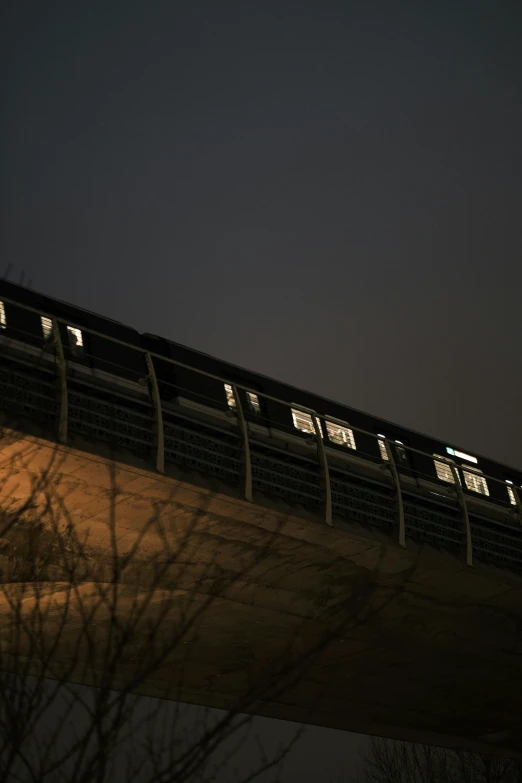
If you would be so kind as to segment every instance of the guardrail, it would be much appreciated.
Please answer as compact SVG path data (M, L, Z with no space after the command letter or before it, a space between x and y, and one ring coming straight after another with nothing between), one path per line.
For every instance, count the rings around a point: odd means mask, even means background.
M522 569L522 508L518 487L511 487L517 505L483 503L466 493L459 478L458 465L442 456L436 460L447 464L453 476L453 485L436 483L432 476L416 472L413 480L398 462L388 439L294 403L290 403L169 358L3 297L3 301L51 320L50 338L34 346L34 336L19 328L0 336L4 347L0 369L1 406L15 415L37 419L53 429L59 441L66 444L73 433L128 449L163 474L171 464L238 488L249 502L255 493L282 500L291 506L322 515L329 526L335 520L359 523L392 536L404 547L407 539L442 547L464 557L470 567L475 558L518 572ZM129 368L104 360L113 372L93 370L66 356L59 324L80 329L82 334L99 337L141 354L143 369L134 379L123 378L121 373L132 374ZM203 397L189 408L161 398L170 387L183 399L183 389L157 374L164 365L173 365L232 387L235 408L220 416L213 410L214 421L201 413L212 411L213 400ZM255 424L246 418L239 390L309 415L314 427L306 443L296 429L277 425L277 430L260 414ZM326 422L332 422L384 443L388 459L378 465L375 456L357 449L356 455L346 456L328 445ZM404 451L434 459L432 455L401 444ZM82 360L100 360L100 356L93 356L83 350ZM480 473L489 482L505 483L496 478Z

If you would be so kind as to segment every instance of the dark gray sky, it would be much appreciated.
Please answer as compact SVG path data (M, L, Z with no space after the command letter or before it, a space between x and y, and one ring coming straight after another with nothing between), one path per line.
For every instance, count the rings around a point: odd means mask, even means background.
M125 322L522 468L519 439L522 427L520 351L522 274L520 224L522 197L522 15L517 2L298 2L134 1L32 3L18 0L12 4L3 95L1 203L1 262L14 264L16 281L23 268L38 289Z
M502 461L522 467L521 337L522 71L522 18L520 2L317 2L125 1L35 3L10 2L2 103L0 273L13 263L12 280L24 269L37 289L122 321Z

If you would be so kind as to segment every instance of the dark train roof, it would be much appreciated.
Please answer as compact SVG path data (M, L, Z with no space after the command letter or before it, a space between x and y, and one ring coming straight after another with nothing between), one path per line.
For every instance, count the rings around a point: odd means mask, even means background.
M8 298L11 298L29 306L35 307L35 309L47 309L51 312L52 308L52 304L57 303L68 309L86 314L90 316L122 326L128 329L132 329L134 327L129 327L121 322L70 303L42 293L18 284L9 281L5 279L0 279L0 288ZM51 307L47 308L42 303L47 302L51 303Z

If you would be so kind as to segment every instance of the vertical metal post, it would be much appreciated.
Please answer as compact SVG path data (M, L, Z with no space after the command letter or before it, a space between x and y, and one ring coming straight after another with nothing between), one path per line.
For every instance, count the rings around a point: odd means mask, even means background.
M56 318L52 318L52 335L57 365L58 374L60 382L60 410L58 426L58 440L63 443L67 443L68 427L68 400L67 377L67 367L59 327Z
M395 486L397 499L399 528L398 526L398 540L401 547L406 547L405 536L405 526L404 511L400 478L392 450L389 442L387 438L380 438L381 441L384 441L386 451L388 458L388 462Z
M325 493L325 518L328 525L333 526L332 517L332 509L331 488L328 464L319 420L316 413L312 411L311 415L314 426L317 444L318 456L322 471Z
M165 473L164 456L164 432L162 412L161 401L155 370L152 358L149 352L146 352L146 359L151 387L151 393L154 407L156 431L156 467L159 473Z
M470 525L466 501L465 495L462 486L455 464L450 461L448 461L453 476L456 489L462 511L464 524L464 530L466 541L466 564L473 567L472 541Z
M247 501L252 501L252 482L251 459L247 425L238 391L235 385L232 385L232 388L238 419L243 441L243 451L245 475L244 494Z

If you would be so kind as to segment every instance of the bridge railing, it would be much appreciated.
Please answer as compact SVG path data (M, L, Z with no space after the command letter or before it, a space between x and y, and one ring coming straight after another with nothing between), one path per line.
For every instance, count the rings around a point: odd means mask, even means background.
M436 461L446 464L454 482L438 483L433 476L401 463L396 457L394 441L298 404L288 402L119 339L2 297L3 302L47 319L48 334L39 341L20 324L10 325L8 319L0 331L2 362L0 369L1 406L13 414L39 420L52 427L58 440L67 444L71 433L131 450L162 474L172 465L213 478L216 482L236 486L249 502L257 493L323 517L329 526L335 519L381 530L405 546L407 539L444 548L463 556L471 566L474 557L519 572L522 568L522 507L518 487L511 485L511 503L507 498L506 482L480 472L488 484L501 485L507 500L494 499L495 506L472 497L463 484L459 466L442 454ZM167 367L186 370L231 388L234 403L217 415L215 399L168 378ZM103 371L91 367L101 358L87 351L87 336L96 337L141 357L131 366L105 358ZM313 425L307 435L281 421L275 425L262 413L269 402L303 413ZM376 443L372 453L362 448L343 452L328 441L328 422L351 431L357 440ZM79 331L77 338L86 342L76 357L63 342L65 328ZM243 407L247 392L263 402L254 420ZM402 453L426 457L433 463L434 456L400 443Z

